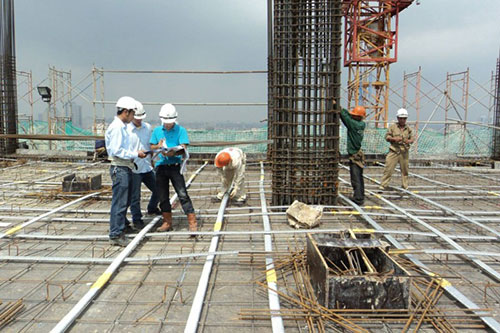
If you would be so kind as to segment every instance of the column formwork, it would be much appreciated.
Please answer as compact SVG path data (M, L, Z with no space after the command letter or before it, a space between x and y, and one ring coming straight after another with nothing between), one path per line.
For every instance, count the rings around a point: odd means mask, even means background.
M269 154L272 166L272 205L287 205L296 200L311 204L335 204L338 193L339 132L339 106L341 78L341 29L342 15L341 0L274 0L273 5L271 34L272 42L268 63L269 69L269 136L272 141Z

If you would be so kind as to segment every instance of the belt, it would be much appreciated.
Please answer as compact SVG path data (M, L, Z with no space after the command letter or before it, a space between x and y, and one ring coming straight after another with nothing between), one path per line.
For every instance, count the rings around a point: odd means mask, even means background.
M160 167L171 167L180 166L180 163L176 163L174 164L162 164L158 166Z

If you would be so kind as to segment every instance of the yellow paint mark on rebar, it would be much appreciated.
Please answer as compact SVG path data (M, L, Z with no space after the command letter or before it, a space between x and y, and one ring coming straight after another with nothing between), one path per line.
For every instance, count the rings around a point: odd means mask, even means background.
M271 282L277 283L277 279L275 269L271 269L266 272L266 279L268 283Z
M418 194L419 193L418 189L417 191L410 191L413 193Z
M379 199L382 199L382 196L378 194L374 193L374 196Z
M447 280L443 278L437 280L439 281L438 283L441 287L445 288L451 286L451 283Z
M8 230L5 234L8 235L12 234L20 230L21 228L22 230L22 226L18 226L14 227Z
M216 223L214 225L214 231L220 231L222 226L222 221L216 221Z
M495 195L496 196L500 196L500 194L495 192L489 191L488 194Z
M355 228L351 230L355 233L373 233L376 231L373 229L365 229L359 228Z
M96 282L92 285L91 289L99 289L106 284L109 280L111 276L111 273L104 272L101 276L100 276Z
M266 176L262 175L260 176L260 180L264 181L265 177Z
M389 252L389 254L404 254L411 253L411 250L407 249L390 249Z
M331 210L330 213L334 215L338 213L340 213L334 210Z

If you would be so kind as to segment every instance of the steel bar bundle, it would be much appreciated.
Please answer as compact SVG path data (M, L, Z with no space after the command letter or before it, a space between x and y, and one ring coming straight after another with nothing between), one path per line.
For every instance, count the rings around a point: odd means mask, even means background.
M269 52L269 136L273 143L269 147L272 164L272 201L274 205L287 205L296 200L312 204L334 204L338 193L337 182L339 154L339 115L340 79L341 73L340 62L342 10L340 0L275 0L274 5L271 31L272 47Z

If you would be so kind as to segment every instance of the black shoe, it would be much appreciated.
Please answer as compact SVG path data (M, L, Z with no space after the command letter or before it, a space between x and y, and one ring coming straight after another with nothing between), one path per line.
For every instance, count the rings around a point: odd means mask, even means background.
M137 231L129 225L127 224L123 230L123 234L129 234L134 233Z
M133 228L137 231L138 231L142 230L145 226L144 222L142 220L140 221L134 222L134 224Z
M353 197L349 197L349 200L353 201L355 203L359 206L362 206L364 204L364 200L357 200Z
M162 213L160 209L159 208L155 208L155 210L149 211L146 213L149 215L162 215Z
M131 242L123 237L118 237L116 238L110 238L109 241L110 245L121 246L121 247L125 247Z

